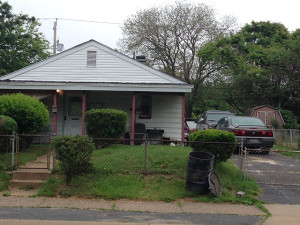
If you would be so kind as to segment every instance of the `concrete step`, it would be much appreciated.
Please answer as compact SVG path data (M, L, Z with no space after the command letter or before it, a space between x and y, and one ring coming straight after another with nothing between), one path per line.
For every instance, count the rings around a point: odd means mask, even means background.
M19 187L17 188L24 187L22 188L31 187L36 188L41 186L45 181L43 180L20 180L14 179L10 181L10 186L13 187Z
M51 171L50 171L47 169L19 169L13 172L13 174L12 179L15 180L25 180L23 181L30 180L41 180L45 181L51 175Z

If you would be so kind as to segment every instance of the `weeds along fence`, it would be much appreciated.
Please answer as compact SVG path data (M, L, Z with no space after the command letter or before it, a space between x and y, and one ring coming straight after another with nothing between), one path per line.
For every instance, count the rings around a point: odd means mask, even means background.
M275 144L281 146L296 149L300 149L300 130L288 129L274 129L273 132L275 139Z

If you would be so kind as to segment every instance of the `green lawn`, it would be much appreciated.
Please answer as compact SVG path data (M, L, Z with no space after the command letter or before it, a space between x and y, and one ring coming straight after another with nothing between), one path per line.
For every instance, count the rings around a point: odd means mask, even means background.
M239 170L235 167L231 161L217 165L215 170L222 180L223 188L223 193L220 198L216 198L209 194L200 197L189 191L185 190L185 179L187 168L188 154L192 148L177 146L178 147L154 145L148 147L146 165L146 170L145 172L144 161L145 155L143 146L115 145L105 149L100 149L93 152L92 160L94 167L94 172L80 176L75 177L70 184L66 187L63 176L52 177L39 191L38 195L43 196L54 196L58 195L65 196L72 196L97 197L107 199L119 199L123 198L141 200L151 200L174 201L181 198L193 198L198 201L235 202L243 202L249 204L257 202L256 197L259 193L260 189L258 184L251 179L243 180ZM246 192L246 196L242 198L236 198L236 191L242 191Z

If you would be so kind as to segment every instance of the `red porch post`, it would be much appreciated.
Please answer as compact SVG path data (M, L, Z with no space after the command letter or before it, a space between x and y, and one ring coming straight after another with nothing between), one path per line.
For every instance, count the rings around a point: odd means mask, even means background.
M86 92L83 92L82 95L82 136L86 135L85 134L85 119L86 103Z
M131 142L130 140L131 145L134 145L134 140L135 124L135 93L133 93L132 98L132 116L131 131Z
M183 92L182 97L182 119L181 123L182 121L182 125L181 138L182 144L184 147L185 142L184 144L184 132L185 116L185 95Z
M52 109L53 113L53 131L54 135L57 135L57 92L55 91L53 95L53 111Z

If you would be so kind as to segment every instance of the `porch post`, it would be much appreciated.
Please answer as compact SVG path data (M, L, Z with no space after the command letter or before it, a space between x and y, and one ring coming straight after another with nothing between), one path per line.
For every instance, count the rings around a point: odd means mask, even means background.
M130 140L131 145L134 145L134 140L135 124L135 93L133 93L132 98L132 116L131 131L131 142Z
M182 124L181 139L183 147L185 143L184 142L184 131L185 115L185 93L183 93L182 96L182 121L181 119Z
M86 94L85 90L82 94L82 136L86 135L85 134L85 119L86 103Z
M53 108L56 109L56 110L53 111L53 131L54 135L57 135L57 93L56 90L53 95Z

